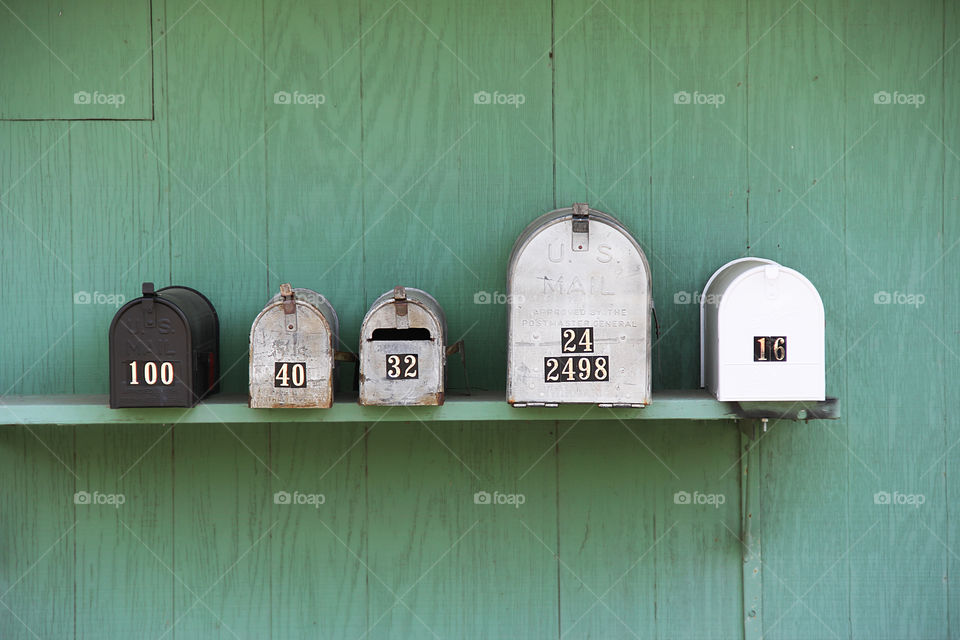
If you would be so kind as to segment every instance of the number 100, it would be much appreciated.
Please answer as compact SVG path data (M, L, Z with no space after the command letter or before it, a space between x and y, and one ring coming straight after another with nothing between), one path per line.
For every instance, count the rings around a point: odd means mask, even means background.
M155 385L159 382L161 385L168 386L172 385L174 381L174 366L172 362L156 362L152 361L144 362L133 361L129 363L130 371L130 385ZM138 370L142 375L138 375Z

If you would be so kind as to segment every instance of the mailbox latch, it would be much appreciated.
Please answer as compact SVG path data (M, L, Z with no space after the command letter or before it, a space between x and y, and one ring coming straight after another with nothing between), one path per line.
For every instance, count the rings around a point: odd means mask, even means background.
M403 286L398 285L394 289L394 306L396 317L396 328L401 329L405 329L409 328L409 322L406 291Z
M280 285L280 292L284 314L284 325L287 331L292 332L297 332L296 298L291 286L288 282Z
M585 203L573 203L572 230L572 250L576 252L589 251L589 206Z
M155 326L154 300L157 296L155 289L154 283L145 281L142 285L142 295L144 300L143 304L144 322L144 327L151 328Z

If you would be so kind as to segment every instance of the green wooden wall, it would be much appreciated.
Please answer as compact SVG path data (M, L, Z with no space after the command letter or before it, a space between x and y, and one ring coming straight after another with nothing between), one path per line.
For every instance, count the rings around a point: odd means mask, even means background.
M960 638L960 591L950 583L960 568L957 465L960 461L956 382L960 357L960 215L960 5L945 1L530 0L447 3L440 0L103 0L85 3L6 0L0 16L0 394L105 393L110 296L135 297L143 280L204 290L220 311L226 391L244 390L248 324L282 281L318 289L335 304L346 345L354 346L363 312L377 295L399 283L432 291L447 310L452 339L465 337L474 387L504 388L505 307L473 302L478 292L504 292L507 254L519 231L539 213L582 200L623 220L648 252L662 337L654 356L655 389L695 388L698 377L697 307L686 302L720 264L745 254L770 257L805 273L821 291L827 313L828 391L842 400L842 421L776 424L759 440L760 508L754 516L763 538L762 635L766 638ZM7 427L0 434L0 638L737 638L754 634L741 586L741 438L732 423L424 423L392 424ZM524 494L523 506L476 506L472 494L481 490ZM325 494L320 507L274 504L277 491ZM122 507L73 504L77 491L124 495ZM676 491L723 495L720 507L674 504ZM475 93L522 95L522 104L476 104ZM277 104L276 92L323 96L323 104ZM901 499L923 504L875 504L880 491Z

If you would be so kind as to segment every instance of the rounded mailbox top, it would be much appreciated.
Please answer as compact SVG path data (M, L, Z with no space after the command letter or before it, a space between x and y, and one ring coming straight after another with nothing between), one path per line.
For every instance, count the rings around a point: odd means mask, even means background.
M298 307L311 310L319 315L327 326L327 330L332 334L334 346L339 340L339 318L334 308L323 295L311 289L296 287L288 290L292 293L291 301ZM251 328L251 337L264 316L273 309L284 304L284 292L283 288L289 285L283 285L280 292L274 295L267 303L255 319Z
M645 265L649 282L650 276L649 264L641 247L622 222L610 214L590 208L585 204L578 203L570 207L560 208L541 215L528 224L518 237L512 249L509 264L511 270L526 247L533 239L537 235L553 225L558 224L574 219L575 215L580 216L585 215L590 223L597 222L604 224L618 231L632 243ZM508 286L511 279L508 273Z
M155 290L152 282L145 282L142 286L142 296L129 301L117 311L111 323L110 334L113 335L118 322L127 312L143 304L161 304L172 310L178 318L179 317L192 340L198 344L211 340L217 340L219 335L219 317L211 301L202 293L189 287L181 286L170 286ZM213 321L207 323L208 318Z
M365 315L361 326L361 340L370 339L373 331L378 328L412 328L421 327L430 329L431 339L439 337L440 345L446 345L447 327L444 311L436 299L423 290L410 287L397 286L379 296L373 303Z

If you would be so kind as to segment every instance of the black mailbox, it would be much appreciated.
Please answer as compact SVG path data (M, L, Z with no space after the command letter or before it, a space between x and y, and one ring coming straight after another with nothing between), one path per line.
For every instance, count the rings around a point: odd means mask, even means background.
M219 391L219 321L215 308L203 294L189 287L173 286L154 291L154 283L143 283L142 296L129 302L119 309L111 324L109 334L110 408L149 407L191 407L208 395Z

